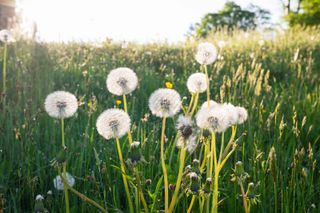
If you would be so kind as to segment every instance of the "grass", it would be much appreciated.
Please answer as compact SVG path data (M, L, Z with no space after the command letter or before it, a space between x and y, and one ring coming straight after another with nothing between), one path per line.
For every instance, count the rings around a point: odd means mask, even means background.
M59 121L55 121L46 114L43 106L46 95L56 90L64 90L74 93L80 101L80 107L75 117L65 120L65 138L68 149L68 170L76 179L75 188L112 212L119 210L127 212L128 208L119 166L116 143L111 140L106 142L95 130L95 122L97 117L104 109L114 107L118 98L108 92L105 85L106 76L111 69L122 66L129 67L136 71L139 78L139 88L127 97L128 109L133 124L132 137L142 143L142 153L147 163L139 166L141 181L150 210L164 209L162 173L160 158L161 119L149 115L148 100L151 93L169 81L180 94L190 99L185 83L189 75L199 70L200 66L195 62L194 55L197 42L191 40L184 43L174 45L158 44L139 45L131 43L125 49L118 43L107 41L100 46L82 43L48 44L25 40L8 45L7 85L6 108L1 107L0 124L0 207L7 212L32 212L37 194L45 194L45 207L51 212L62 212L64 208L63 192L54 190L53 179L58 172L51 166L51 161L55 158L60 149L61 134ZM261 36L255 32L247 34L239 32L229 35L225 32L213 34L207 40L216 44L223 39L227 44L220 52L221 58L213 65L207 67L211 80L211 95L214 100L243 106L248 109L249 119L245 124L238 127L237 135L240 145L221 172L219 185L220 199L219 212L244 212L240 188L236 183L231 182L232 169L237 161L242 161L245 170L249 175L248 181L256 184L255 195L259 195L257 204L250 206L252 212L319 212L320 184L319 174L320 104L320 28L296 28L280 33L275 40L266 40L263 46L258 45ZM178 149L174 149L171 145L174 141L175 133L174 127L175 119L167 119L166 135L167 141L166 155L169 184L175 184L179 168ZM96 212L96 208L83 202L73 194L69 194L71 212ZM184 194L179 196L176 212L186 212L193 196ZM120 140L124 159L128 159L128 139L125 137ZM132 192L134 175L133 171L128 170L128 178ZM187 154L185 165L191 164L194 156ZM0 58L2 63L4 45L0 44ZM206 94L200 94L200 104L206 100ZM196 199L193 205L193 209L196 213L199 205ZM224 134L227 139L231 136L231 129ZM147 179L151 179L151 184L146 184ZM46 194L50 189L53 195ZM217 135L218 144L221 136ZM246 133L240 138L242 132Z

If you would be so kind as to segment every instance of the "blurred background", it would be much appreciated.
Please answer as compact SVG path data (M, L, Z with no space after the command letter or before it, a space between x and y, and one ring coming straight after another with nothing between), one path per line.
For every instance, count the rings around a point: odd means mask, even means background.
M108 0L15 0L0 0L0 29L7 28L19 28L19 32L25 36L34 37L42 41L102 41L108 39L120 41L149 42L156 42L160 41L175 42L182 41L191 36L205 37L210 31L225 27L229 29L236 28L247 30L256 28L261 31L266 30L284 28L295 25L315 25L320 23L320 0L238 0L232 1L196 0L177 0L173 1L167 0L158 1L154 0L120 0L116 1Z

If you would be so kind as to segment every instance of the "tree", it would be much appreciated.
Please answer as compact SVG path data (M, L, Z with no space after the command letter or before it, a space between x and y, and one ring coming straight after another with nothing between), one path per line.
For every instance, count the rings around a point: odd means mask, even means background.
M206 15L202 19L200 23L198 23L191 27L191 34L199 37L203 37L207 36L210 32L214 30L218 30L221 28L226 28L231 31L235 28L245 30L255 29L258 25L262 24L266 24L270 19L270 12L252 4L248 9L242 9L240 6L233 2L227 2L224 6L224 8L216 13L210 13Z
M294 1L288 0L285 2L281 1L286 9L286 18L288 21L290 26L299 25L319 25L320 23L320 0L298 0Z

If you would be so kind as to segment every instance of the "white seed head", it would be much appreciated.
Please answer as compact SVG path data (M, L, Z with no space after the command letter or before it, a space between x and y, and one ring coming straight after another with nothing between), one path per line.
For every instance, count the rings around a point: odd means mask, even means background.
M203 65L205 65L212 64L217 58L218 53L216 48L213 44L206 42L202 43L201 42L198 46L196 55L195 57L197 62Z
M62 180L60 176L61 175L59 175L55 177L53 181L54 185L54 186L56 189L61 191L64 190L64 185ZM73 187L75 183L75 181L74 177L67 172L66 174L66 178L67 182L70 187Z
M216 102L212 100L210 100L209 103L210 108L215 107L221 105ZM201 109L208 108L208 103L206 100L201 106L200 110Z
M219 132L223 132L227 129L229 125L228 114L225 108L220 105L215 107L205 108L200 109L196 116L196 122L199 128L203 129L207 129L211 131Z
M78 103L76 97L72 94L68 92L64 91L57 91L50 94L46 97L45 104L44 103L46 112L51 116L51 117L60 119L61 118L67 118L73 116L77 110L78 106Z
M176 127L178 131L179 135L176 145L179 148L186 148L186 150L190 153L191 153L196 149L197 145L197 133L193 126L193 122L192 122L191 118L186 116L180 115L178 118Z
M96 123L96 127L99 134L108 140L112 138L120 138L126 134L130 129L130 125L131 121L129 116L127 113L120 109L109 109L107 110L106 110L101 114L99 116Z
M201 93L205 91L206 91L207 88L206 75L202 73L195 73L191 75L190 76L187 81L187 85L188 89L191 93Z
M172 89L161 88L152 93L149 99L149 107L152 113L153 114L158 117L171 117L173 116L180 111L181 105L181 98L178 92Z
M236 125L238 122L238 111L236 107L230 103L224 103L223 106L227 112L228 116L228 119L229 125Z
M35 200L39 201L44 200L44 197L41 195L39 194L37 195Z
M113 94L119 96L129 94L136 89L136 88L138 84L138 80L137 76L135 72L129 68L124 67L120 67L113 70L108 74L106 82L108 91Z
M10 43L15 42L15 40L11 32L11 31L4 29L5 30L1 30L0 33L0 41L4 42L5 43Z
M238 117L237 124L241 124L245 122L246 121L248 117L248 113L246 109L242 107L237 106L236 108L238 115Z
M135 141L130 145L132 149L133 148L138 148L140 144L140 142L136 141Z
M224 40L220 40L219 42L218 40L218 46L221 50L222 49L226 46L226 42Z

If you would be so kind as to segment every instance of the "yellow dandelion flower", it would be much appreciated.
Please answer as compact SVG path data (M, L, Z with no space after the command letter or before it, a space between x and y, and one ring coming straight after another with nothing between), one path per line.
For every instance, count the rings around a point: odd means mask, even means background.
M121 103L122 105L122 101L120 100L116 100L116 104L118 107Z
M173 88L173 84L170 82L166 82L165 84L166 88L171 89Z

